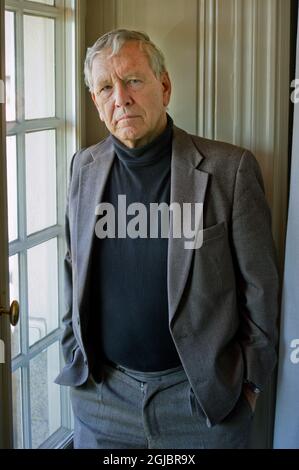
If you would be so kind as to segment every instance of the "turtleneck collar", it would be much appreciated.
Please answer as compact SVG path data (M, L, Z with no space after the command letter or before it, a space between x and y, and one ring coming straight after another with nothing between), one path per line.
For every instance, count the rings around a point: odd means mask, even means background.
M173 120L167 113L167 125L163 132L150 142L142 147L130 148L126 146L115 137L116 136L111 135L116 154L121 161L127 165L132 166L144 166L153 164L165 156L171 154L172 135L173 127Z

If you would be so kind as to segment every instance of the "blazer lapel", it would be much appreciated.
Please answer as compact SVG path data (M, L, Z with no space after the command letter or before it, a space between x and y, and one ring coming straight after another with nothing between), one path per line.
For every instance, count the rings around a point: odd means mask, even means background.
M80 309L84 295L86 286L89 284L87 278L89 268L92 254L92 247L95 234L96 214L95 215L96 206L102 201L105 185L115 157L112 141L108 139L104 146L97 147L92 152L93 161L81 168L79 179L79 189L77 219L76 228L77 226L77 263L78 273L77 277L78 285L78 304Z
M174 126L174 133L171 166L171 186L170 203L175 202L179 203L182 211L182 203L204 203L205 194L208 180L208 174L196 168L203 158L195 146L190 136L185 132ZM172 211L170 211L170 227L168 245L168 264L167 268L168 278L168 295L169 317L169 324L171 327L186 283L194 251L193 249L186 249L183 243L187 240L182 236L179 238L173 238L172 228Z

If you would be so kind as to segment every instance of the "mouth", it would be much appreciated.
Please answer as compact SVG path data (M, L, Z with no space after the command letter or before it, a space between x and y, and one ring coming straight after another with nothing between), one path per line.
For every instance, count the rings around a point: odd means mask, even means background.
M117 121L118 122L123 121L121 120L126 120L138 118L140 116L136 115L124 115L120 117Z

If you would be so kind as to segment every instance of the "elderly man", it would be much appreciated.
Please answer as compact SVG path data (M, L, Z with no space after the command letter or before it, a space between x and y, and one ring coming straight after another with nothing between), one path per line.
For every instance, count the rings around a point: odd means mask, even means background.
M72 162L66 217L67 254L65 259L67 312L64 319L65 327L62 343L66 364L56 382L70 387L75 421L74 448L246 448L257 395L263 390L276 362L276 328L279 283L269 210L266 201L259 166L251 153L238 147L193 136L176 127L166 111L171 96L171 84L162 53L144 33L126 30L115 30L104 35L88 50L85 63L85 77L100 118L110 132L108 139L76 153ZM163 222L175 218L166 211L155 228L150 227L149 209L151 204L180 208L187 203L202 206L202 242L186 247L185 236L177 236L171 224L166 238L162 233ZM141 204L144 209L140 217L133 217Z

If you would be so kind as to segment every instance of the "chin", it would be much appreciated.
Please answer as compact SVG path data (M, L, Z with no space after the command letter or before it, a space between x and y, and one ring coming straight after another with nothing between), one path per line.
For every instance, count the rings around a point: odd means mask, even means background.
M124 132L118 132L116 135L116 137L120 140L130 140L135 141L143 138L143 134L142 133L132 129L133 130L127 130Z

